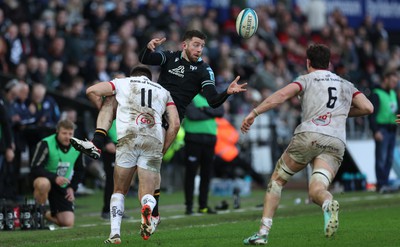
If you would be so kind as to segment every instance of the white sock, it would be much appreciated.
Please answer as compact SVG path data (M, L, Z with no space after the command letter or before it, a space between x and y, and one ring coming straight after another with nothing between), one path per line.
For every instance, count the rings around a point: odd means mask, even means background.
M322 209L323 211L327 211L329 205L331 201L332 200L325 200L322 205Z
M154 195L147 194L143 196L141 200L141 204L142 206L147 205L149 205L151 209L152 210L153 210L156 204L156 199L152 196Z
M261 220L261 226L258 234L261 235L268 235L271 227L272 227L272 220L271 218L263 217Z
M111 230L110 237L114 236L115 234L119 234L120 236L120 229L121 225L122 217L124 214L124 195L120 193L115 193L111 195L110 208L110 216Z

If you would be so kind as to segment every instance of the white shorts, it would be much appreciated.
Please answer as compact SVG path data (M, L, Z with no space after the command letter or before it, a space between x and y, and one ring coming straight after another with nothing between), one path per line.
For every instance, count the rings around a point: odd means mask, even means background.
M118 140L116 151L116 165L125 168L131 168L137 165L137 166L147 170L156 172L160 174L160 170L163 154L162 156L162 151L163 145L160 141L155 138L148 136L142 136L134 134L130 134Z
M306 165L312 161L317 158L324 160L331 167L336 171L340 167L343 157L345 150L345 144L338 138L333 137L318 133L312 132L303 132L295 135L292 139L290 143L287 148L287 153L292 159L298 163Z

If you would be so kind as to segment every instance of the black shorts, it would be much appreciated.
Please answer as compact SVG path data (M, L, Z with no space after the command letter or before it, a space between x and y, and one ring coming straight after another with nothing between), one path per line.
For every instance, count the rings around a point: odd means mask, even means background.
M65 198L67 194L66 188L62 188L58 185L52 182L51 186L52 186L50 191L48 197L51 213L52 217L53 216L60 212L69 211L74 212L74 206L73 202L69 201Z

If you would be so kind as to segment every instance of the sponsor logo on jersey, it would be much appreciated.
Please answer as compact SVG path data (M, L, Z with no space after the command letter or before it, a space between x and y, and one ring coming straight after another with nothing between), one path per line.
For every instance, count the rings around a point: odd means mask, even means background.
M179 65L181 66L176 67L178 68L170 69L168 72L182 78L184 77L184 74L185 70L183 65Z
M136 124L141 127L151 128L155 125L155 121L154 116L148 113L141 113L136 119Z
M193 70L197 70L197 66L194 66L190 65L190 70L195 71Z
M327 114L319 116L313 119L312 120L313 123L318 126L326 126L330 124L332 115L330 112L327 112Z
M175 58L175 62L179 61L179 58Z

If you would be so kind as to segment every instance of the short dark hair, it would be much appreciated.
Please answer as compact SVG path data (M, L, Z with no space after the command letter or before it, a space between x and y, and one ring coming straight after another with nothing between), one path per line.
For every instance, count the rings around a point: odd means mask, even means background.
M72 130L76 129L76 125L71 120L67 119L63 119L59 121L58 122L56 126L56 131L58 132L60 129L61 128Z
M131 70L130 75L133 76L145 76L149 79L152 80L152 75L150 69L144 66L138 66L136 67L135 67Z
M314 44L309 46L306 52L307 56L307 57L310 61L310 65L315 69L328 69L329 67L330 57L331 55L330 50L326 45L320 44Z
M207 39L207 35L202 32L198 30L189 30L185 32L183 37L183 41L190 40L194 37L201 38L199 39L205 40Z
M384 71L382 77L385 78L389 78L389 77L398 75L398 72L394 69L388 69Z

